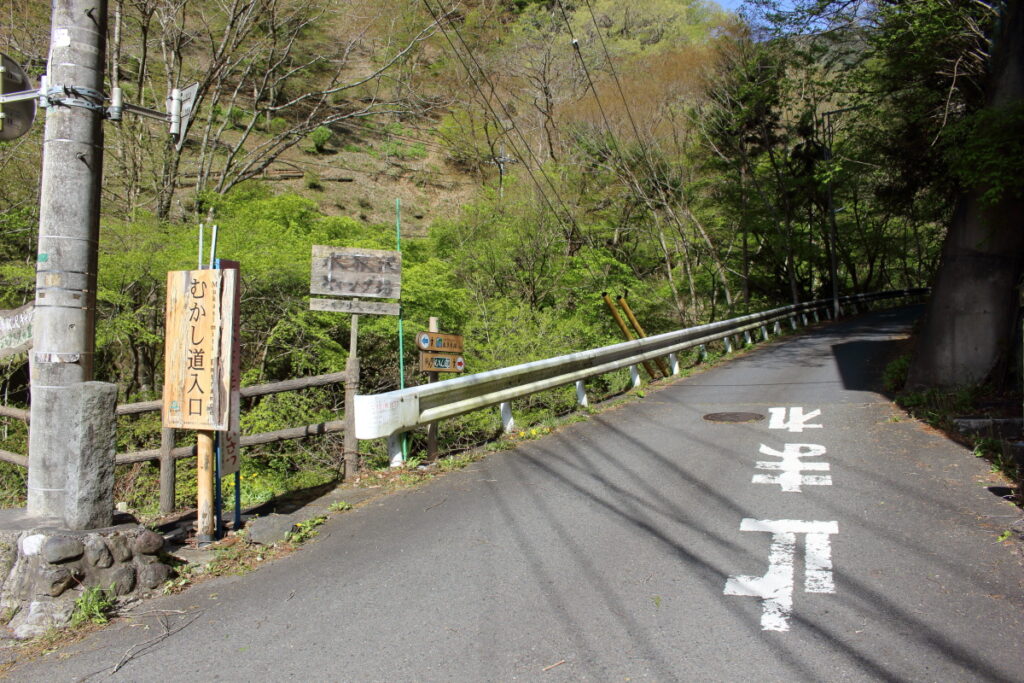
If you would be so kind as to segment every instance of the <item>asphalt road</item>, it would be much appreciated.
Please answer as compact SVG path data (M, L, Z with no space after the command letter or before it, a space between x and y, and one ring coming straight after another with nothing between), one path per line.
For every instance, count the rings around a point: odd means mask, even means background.
M18 680L205 681L209 680L400 681L797 681L1007 681L1024 679L1024 570L1013 546L996 538L1021 513L985 489L992 481L986 464L946 438L908 419L871 388L891 345L907 328L910 310L870 315L766 346L720 366L425 485L333 518L311 545L250 575L203 583L180 595L148 602L127 619L71 648L15 670ZM765 418L747 423L709 422L705 414L750 411ZM159 614L174 633L164 638Z

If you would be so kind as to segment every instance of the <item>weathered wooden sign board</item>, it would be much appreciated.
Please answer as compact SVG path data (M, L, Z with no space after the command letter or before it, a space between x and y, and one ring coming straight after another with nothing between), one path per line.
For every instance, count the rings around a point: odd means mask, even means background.
M464 359L461 355L448 353L438 353L421 351L419 356L420 364L420 371L427 372L463 372L465 369L465 363Z
M447 334L435 332L423 331L417 334L416 339L417 347L423 351L440 351L452 353L461 353L464 349L462 335Z
M336 299L310 298L310 310L356 314L398 315L400 311L400 304L387 302L350 300Z
M34 304L30 303L16 309L0 311L0 358L6 357L27 351L32 345L32 325L34 313Z
M163 426L167 428L224 431L229 428L232 366L234 362L232 344L236 322L235 303L237 299L238 271L234 269L217 270L173 271L168 273L166 313L165 379L163 398Z
M312 251L311 284L310 293L341 296L399 299L401 286L401 252L394 251L337 247L314 245Z

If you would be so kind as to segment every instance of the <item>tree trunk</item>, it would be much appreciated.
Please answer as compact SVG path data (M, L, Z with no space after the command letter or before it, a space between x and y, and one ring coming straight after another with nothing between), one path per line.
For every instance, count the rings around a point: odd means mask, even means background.
M908 379L908 386L948 386L975 383L987 380L1001 381L1009 363L1018 304L1018 291L1024 261L1024 200L1013 196L1011 188L993 205L979 199L986 188L972 188L960 198L943 248L942 259ZM1006 5L993 45L992 62L988 84L988 106L994 108L1020 101L1024 96L1024 1L1010 0Z

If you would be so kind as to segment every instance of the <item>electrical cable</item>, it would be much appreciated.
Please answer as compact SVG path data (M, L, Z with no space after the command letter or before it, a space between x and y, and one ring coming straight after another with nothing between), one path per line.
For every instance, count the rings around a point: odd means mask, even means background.
M642 152L642 155L650 173L653 184L660 197L660 201L671 219L677 226L682 236L682 223L670 207L669 199L663 187L657 180L657 173L647 145L641 136L611 57L610 53L604 40L590 0L584 0L593 23L596 35L603 51L635 136ZM557 0L570 32L573 31L561 0ZM589 73L578 47L578 41L574 41L574 47L587 73L589 81ZM700 229L708 248L713 251L713 246L708 236ZM716 257L715 260L720 277L724 278L723 267ZM600 109L601 107L598 95L591 80L591 87ZM686 248L686 240L684 236L684 248ZM658 142L654 141L653 145L657 146ZM609 127L609 133L614 137ZM606 126L609 124L605 117ZM649 200L645 194L645 199Z
M563 209L573 232L580 234L579 226L550 179L543 170L524 135L519 129L504 103L497 96L495 87L463 38L457 26L449 20L449 24L456 34L468 57L472 61L494 95L507 119L516 133L530 157L537 166L538 170L552 190L556 198ZM466 61L458 50L441 21L442 17L437 14L428 0L421 0L441 29L453 52L462 64L474 86L481 96L485 105L496 121L500 119ZM524 163L524 167L540 193L542 198L555 217L564 224L568 222L556 210L528 164ZM517 156L523 156L513 140L509 137L509 143Z

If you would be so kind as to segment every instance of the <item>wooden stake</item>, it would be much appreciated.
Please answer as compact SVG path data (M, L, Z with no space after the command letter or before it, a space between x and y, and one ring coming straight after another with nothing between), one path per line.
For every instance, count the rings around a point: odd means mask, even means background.
M629 321L634 327L640 338L646 338L647 334L640 324L628 303L626 296L620 296L616 298L625 313ZM654 360L664 377L669 377L671 373L668 367L662 358L659 357Z
M214 431L197 431L197 543L202 545L215 541L214 497Z
M625 323L607 292L603 292L602 297L608 308L613 318L622 332L627 341L635 340L634 336ZM649 361L643 361L643 366L651 379L656 380L659 376L657 372Z
M351 316L349 356L346 365L345 394L345 429L343 445L344 471L342 479L349 482L354 481L358 474L359 464L358 441L355 435L355 422L354 399L359 387L360 372L357 341L358 335L358 315Z

